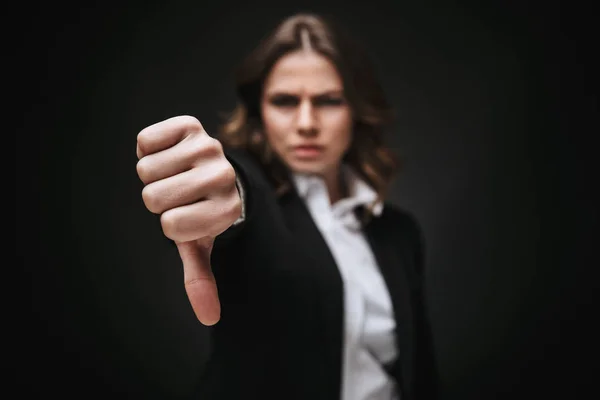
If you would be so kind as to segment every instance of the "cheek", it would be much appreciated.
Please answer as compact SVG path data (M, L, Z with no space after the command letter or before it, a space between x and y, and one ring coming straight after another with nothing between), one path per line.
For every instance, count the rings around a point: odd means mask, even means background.
M274 110L270 107L263 107L262 116L264 131L265 134L271 144L277 147L280 142L285 138L290 129L290 125L291 121L289 116L276 110Z
M338 110L334 112L325 113L322 120L324 126L329 133L332 143L339 144L339 147L345 150L350 146L353 124L352 116L349 110Z

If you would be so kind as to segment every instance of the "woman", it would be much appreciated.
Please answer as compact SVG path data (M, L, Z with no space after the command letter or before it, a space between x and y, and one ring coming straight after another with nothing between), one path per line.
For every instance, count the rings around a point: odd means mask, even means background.
M198 385L197 399L279 398L284 399L434 399L437 379L431 335L424 300L423 243L419 226L411 215L383 200L397 165L382 143L383 132L391 120L390 108L363 51L340 28L318 16L303 14L287 18L249 56L238 71L237 86L240 102L217 139L208 136L197 119L187 116L174 117L143 129L138 136L138 175L145 185L142 195L148 210L160 215L163 233L176 243L183 263L187 295L200 322L211 326L211 355Z

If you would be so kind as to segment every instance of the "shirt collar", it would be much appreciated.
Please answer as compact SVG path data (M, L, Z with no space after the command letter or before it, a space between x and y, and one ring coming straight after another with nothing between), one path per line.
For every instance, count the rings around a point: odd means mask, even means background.
M340 200L333 206L341 212L352 210L359 206L364 206L369 207L375 202L372 209L373 215L378 216L383 212L383 202L377 199L377 194L373 188L366 182L349 166L345 164L342 167L342 172L348 188L349 196ZM315 189L324 189L325 184L322 178L316 175L300 173L294 173L292 175L295 186L298 193L305 201Z

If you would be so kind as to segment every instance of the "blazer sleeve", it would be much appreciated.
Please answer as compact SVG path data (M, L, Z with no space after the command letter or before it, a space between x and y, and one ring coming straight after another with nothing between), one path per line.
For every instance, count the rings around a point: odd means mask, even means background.
M412 229L412 235L414 242L414 253L416 276L419 281L419 290L415 305L416 309L416 385L415 389L416 393L416 399L437 399L441 393L440 386L441 384L429 309L427 297L426 272L426 245L424 235L421 226L414 216L410 216Z
M235 223L224 232L217 237L216 241L225 243L231 241L244 230L247 226L251 224L257 213L257 205L268 189L268 184L257 162L251 158L251 156L241 150L231 149L225 149L225 156L235 170L238 183L238 189L243 202L244 217Z

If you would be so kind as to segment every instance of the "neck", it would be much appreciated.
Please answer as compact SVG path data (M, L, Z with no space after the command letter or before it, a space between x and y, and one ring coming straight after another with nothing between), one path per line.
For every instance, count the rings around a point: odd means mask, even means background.
M330 201L331 204L334 204L338 201L347 196L347 189L342 177L341 168L336 169L323 175L324 180L327 188Z

